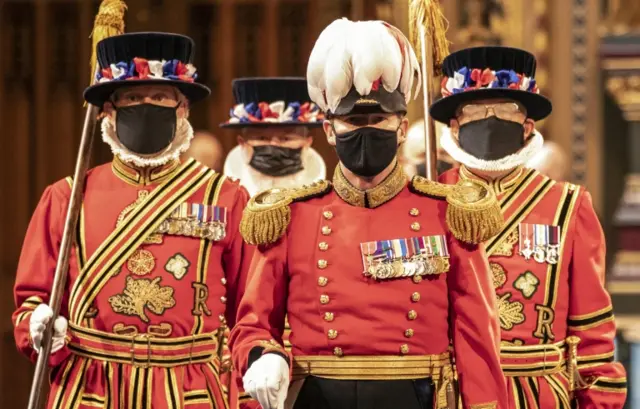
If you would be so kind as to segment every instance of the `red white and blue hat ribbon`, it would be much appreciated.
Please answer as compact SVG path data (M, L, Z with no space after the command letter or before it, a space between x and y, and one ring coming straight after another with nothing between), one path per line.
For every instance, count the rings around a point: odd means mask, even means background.
M170 60L149 60L137 57L128 62L125 61L112 64L107 68L101 69L97 74L96 80L100 83L113 81L134 80L171 80L178 81L193 82L197 79L196 68L191 64L186 64L176 59Z
M467 67L463 67L455 72L453 77L444 77L441 84L441 92L444 97L455 94L470 91L481 89L508 89L519 90L539 94L539 90L537 86L534 78L519 74L512 70L503 70L493 71L488 68L484 69L470 69Z
M230 111L230 119L226 122L230 124L247 123L305 123L316 123L324 120L324 115L316 104L309 102L302 103L298 102L292 102L287 105L284 101L276 101L271 103L263 102L244 104L236 104Z

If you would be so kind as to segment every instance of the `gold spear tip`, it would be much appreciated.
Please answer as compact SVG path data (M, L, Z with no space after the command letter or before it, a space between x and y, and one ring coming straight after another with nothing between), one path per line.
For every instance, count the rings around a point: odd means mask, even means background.
M91 71L91 76L90 80L92 84L95 77L97 63L96 58L96 54L97 44L104 39L113 36L123 34L125 28L124 15L128 5L122 0L103 0L100 5L98 13L95 18L93 30L90 37L92 38Z
M432 59L432 64L435 75L440 75L443 60L449 53L449 42L446 37L446 32L448 27L448 23L445 18L438 0L410 0L409 7L409 17L410 39L419 61L421 57L421 41L431 41L432 55L426 57ZM426 38L421 38L420 31L422 25L426 34Z

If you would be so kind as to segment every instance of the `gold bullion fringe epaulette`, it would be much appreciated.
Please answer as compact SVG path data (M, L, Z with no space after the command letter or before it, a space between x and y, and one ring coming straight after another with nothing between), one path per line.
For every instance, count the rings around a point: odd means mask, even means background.
M240 231L244 240L251 245L263 245L275 243L285 232L291 220L290 204L294 202L303 201L318 197L323 196L331 191L331 182L323 180L297 188L285 189L274 188L259 193L250 199L244 211L240 225Z
M468 180L458 182L455 186L432 181L420 176L413 176L410 186L412 191L420 195L446 200L448 204L446 215L447 224L455 238L466 243L477 244L484 242L500 232L504 224L504 219L495 195L489 187L481 182Z

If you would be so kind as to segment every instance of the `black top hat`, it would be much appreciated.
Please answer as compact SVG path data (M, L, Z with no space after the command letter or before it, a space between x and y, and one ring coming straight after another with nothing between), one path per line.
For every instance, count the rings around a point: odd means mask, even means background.
M461 50L450 55L443 61L443 70L444 76L441 86L442 98L431 105L430 114L436 120L447 124L456 115L456 111L462 104L478 100L496 98L515 100L526 108L528 117L534 120L543 119L551 113L552 105L548 99L540 94L534 78L536 66L536 61L533 55L523 50L505 47L477 47Z
M293 77L258 77L254 78L240 78L232 81L232 88L236 104L230 111L230 119L219 126L224 127L255 127L278 126L299 126L312 127L321 126L324 118L318 106L310 100L307 89L307 82L305 78Z
M97 44L97 59L99 66L99 70L95 84L87 88L84 93L85 100L93 105L100 106L107 101L115 90L122 87L157 84L175 86L193 103L208 96L211 91L206 86L194 82L197 77L195 67L191 64L194 56L194 43L192 39L183 35L155 32L142 32L125 34L106 38Z

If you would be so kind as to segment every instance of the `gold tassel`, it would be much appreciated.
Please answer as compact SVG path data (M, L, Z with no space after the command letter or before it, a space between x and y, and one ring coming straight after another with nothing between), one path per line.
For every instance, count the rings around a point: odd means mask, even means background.
M449 53L449 42L446 38L446 33L448 24L443 14L438 0L410 0L409 9L409 17L410 39L419 61L421 60L421 41L431 41L431 45L432 55L428 56L431 60L434 75L440 75L442 66L444 59ZM424 39L420 38L420 25L424 26L427 38ZM427 51L430 48L426 47Z
M104 39L109 37L123 34L125 26L124 19L124 14L127 7L126 3L122 0L103 0L99 8L99 11L95 18L93 30L91 35L92 41L90 84L92 84L95 80L97 61L96 49L98 43Z
M331 185L326 179L294 189L272 189L261 192L250 199L244 211L240 225L240 232L244 240L250 245L267 245L276 243L285 233L291 220L290 203L306 200L323 195L331 191Z
M504 219L499 204L492 190L486 185L473 181L463 181L453 187L451 194L447 195L448 204L446 218L447 223L454 237L463 242L474 244L479 244L498 234L503 229Z

